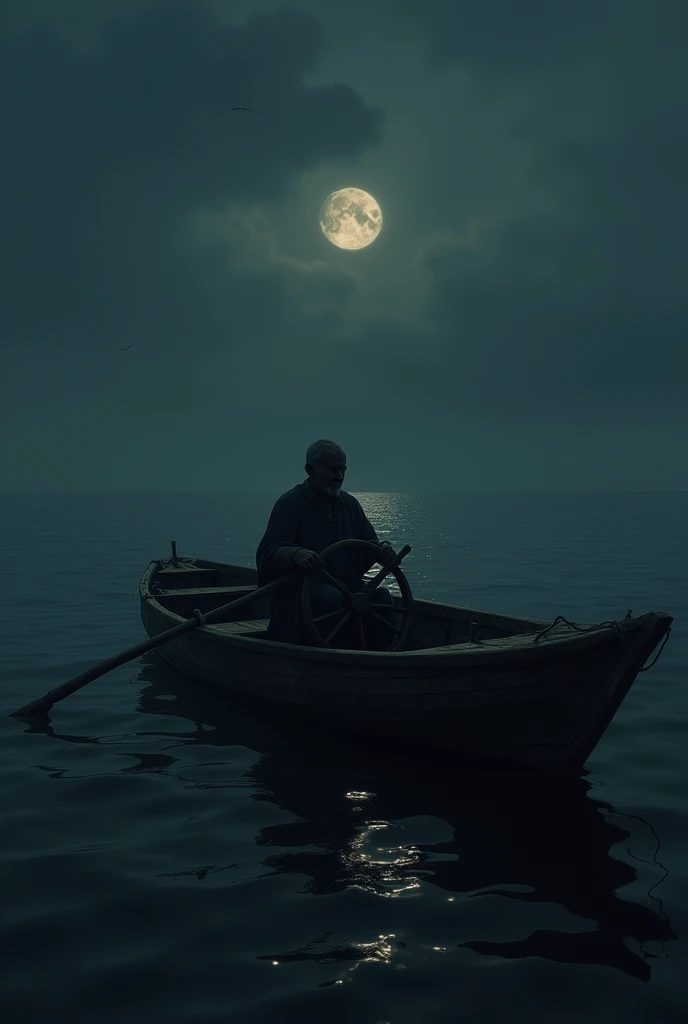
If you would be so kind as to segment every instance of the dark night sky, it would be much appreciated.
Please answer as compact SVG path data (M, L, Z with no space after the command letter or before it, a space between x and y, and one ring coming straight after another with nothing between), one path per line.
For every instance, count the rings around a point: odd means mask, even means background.
M282 490L301 479L305 446L318 436L334 436L350 455L347 485L352 491L688 489L688 197L688 4L683 0L470 0L296 0L290 9L262 0L5 0L0 29L2 414L2 490ZM349 184L371 191L383 208L385 228L373 246L356 252L338 250L321 235L317 213L326 194ZM228 113L237 104L253 108L257 118Z

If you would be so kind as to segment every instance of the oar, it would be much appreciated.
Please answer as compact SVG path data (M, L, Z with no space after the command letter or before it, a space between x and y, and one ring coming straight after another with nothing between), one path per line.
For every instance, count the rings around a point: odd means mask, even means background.
M204 615L200 613L172 628L119 654L105 660L67 682L50 691L42 697L11 713L11 717L18 718L49 711L53 705L77 690L111 670L167 642L200 625L214 622L221 618L229 611L233 611L269 593L293 578L293 574L288 574L244 596L211 611Z

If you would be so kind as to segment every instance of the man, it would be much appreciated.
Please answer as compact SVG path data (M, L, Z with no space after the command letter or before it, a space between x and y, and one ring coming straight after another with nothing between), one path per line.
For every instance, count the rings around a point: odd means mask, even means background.
M337 552L324 563L319 556L322 551L337 541L355 538L379 544L376 533L356 498L341 489L347 467L345 453L339 445L327 439L321 439L310 445L306 453L306 480L280 496L273 507L266 531L257 549L258 587L293 570L294 581L286 583L273 594L267 639L289 643L311 643L304 630L301 611L301 588L304 571L314 575L311 591L311 609L314 618L326 614L331 616L318 625L324 640L340 621L336 611L342 609L342 619L347 608L346 599L337 588L321 580L316 573L321 567L353 591L361 589L362 577L376 561L385 567L395 558L395 551L388 542L383 542L377 555L370 556L364 549ZM366 616L364 622L367 649L388 649L394 632L372 616ZM334 647L358 647L358 625L355 614L332 638L330 645ZM375 604L388 606L375 609L388 622L393 622L392 597L389 591L380 586L373 597Z

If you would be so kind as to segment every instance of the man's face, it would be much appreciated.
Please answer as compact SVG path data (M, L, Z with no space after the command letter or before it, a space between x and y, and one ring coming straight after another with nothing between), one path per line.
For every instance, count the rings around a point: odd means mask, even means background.
M345 457L326 456L315 466L306 465L306 470L309 475L310 482L316 492L321 495L334 498L340 493L347 467Z

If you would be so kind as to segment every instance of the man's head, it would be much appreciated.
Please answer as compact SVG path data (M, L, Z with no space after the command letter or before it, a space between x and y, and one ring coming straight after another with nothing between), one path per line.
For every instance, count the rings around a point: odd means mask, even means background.
M331 440L321 439L308 446L305 468L311 485L318 495L334 498L339 494L347 467L345 454L341 447Z

